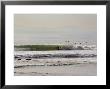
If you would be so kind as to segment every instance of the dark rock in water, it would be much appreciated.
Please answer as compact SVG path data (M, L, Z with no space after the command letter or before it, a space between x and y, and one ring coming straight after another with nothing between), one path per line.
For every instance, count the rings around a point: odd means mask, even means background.
M20 60L22 59L17 59Z
M14 56L14 58L18 58L20 57Z
M25 59L28 60L32 60L30 59Z
M14 58L19 58L23 57L23 55L15 55Z

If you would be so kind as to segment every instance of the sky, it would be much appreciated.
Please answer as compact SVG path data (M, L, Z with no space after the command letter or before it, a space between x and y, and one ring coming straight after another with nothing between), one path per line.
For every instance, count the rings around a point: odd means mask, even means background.
M14 44L17 45L22 45L45 44L64 44L68 39L71 43L74 42L86 42L84 41L96 43L97 39L97 15L95 14L15 14L14 17Z

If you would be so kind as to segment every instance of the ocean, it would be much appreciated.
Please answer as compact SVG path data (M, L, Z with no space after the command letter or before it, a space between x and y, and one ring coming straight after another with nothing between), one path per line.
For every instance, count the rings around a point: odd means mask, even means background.
M82 50L76 49L78 50L61 50L45 51L15 51L14 56L14 75L17 76L25 76L23 75L30 76L63 76L76 75L74 76L80 75L84 76L89 75L96 75L97 71L96 72L97 68L96 66L97 64L97 51L96 47L90 46L92 48ZM89 71L84 71L85 69ZM75 71L76 70L78 71Z

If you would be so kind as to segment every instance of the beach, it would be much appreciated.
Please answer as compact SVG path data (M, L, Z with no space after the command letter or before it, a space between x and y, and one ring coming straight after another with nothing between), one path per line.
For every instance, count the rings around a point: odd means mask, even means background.
M22 76L20 75L25 76L96 76L97 74L97 64L95 63L87 63L83 64L70 65L66 66L28 66L20 68L15 68L15 70L14 75L17 76Z

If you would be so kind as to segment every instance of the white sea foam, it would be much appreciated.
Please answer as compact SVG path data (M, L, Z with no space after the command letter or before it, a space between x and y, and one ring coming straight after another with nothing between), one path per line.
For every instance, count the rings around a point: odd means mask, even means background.
M71 65L83 63L96 63L97 50L67 50L63 51L65 50L61 50L59 51L15 51L15 57L16 55L15 62L15 68L30 66L60 66ZM18 60L19 59L21 60ZM30 60L27 60L28 59Z
M15 55L14 53L16 59L17 58L45 58L43 57L47 58L51 57L50 58L54 57L58 57L61 58L59 57L65 58L69 58L70 56L70 58L85 57L96 57L97 55L97 50L58 50L54 51L15 51Z

